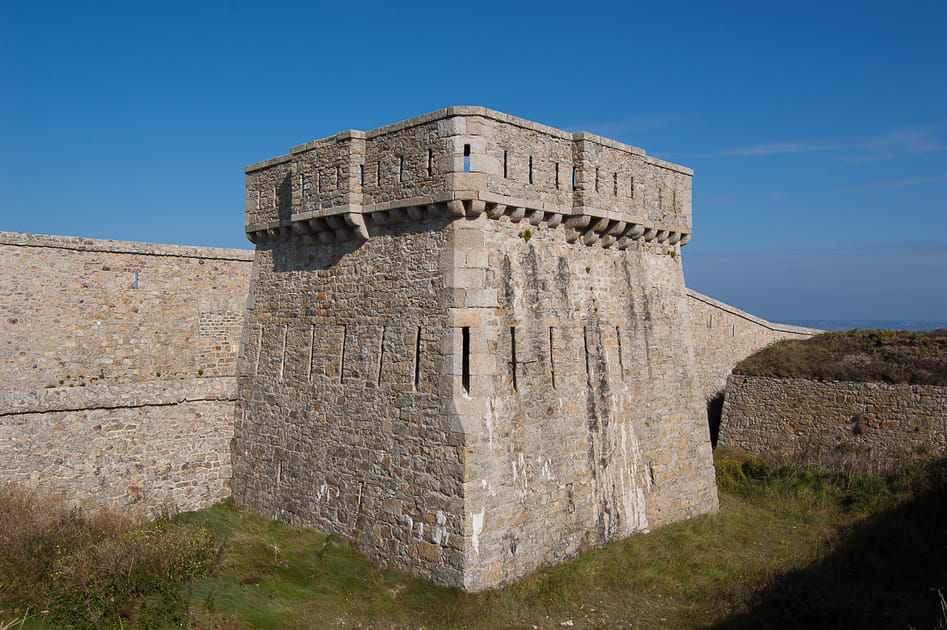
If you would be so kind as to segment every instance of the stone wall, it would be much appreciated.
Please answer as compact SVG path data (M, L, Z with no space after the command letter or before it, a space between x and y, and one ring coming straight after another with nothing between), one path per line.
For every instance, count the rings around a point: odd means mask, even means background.
M234 495L239 505L282 519L344 534L382 562L470 590L489 588L618 537L717 508L705 407L699 395L679 249L690 236L690 170L651 158L639 149L587 134L572 134L480 108L450 108L369 132L351 131L293 148L290 154L247 167L247 232L258 248L240 368L239 404L234 443Z
M830 462L849 456L858 456L877 461L906 454L947 454L947 387L853 382L825 382L796 379L753 377L732 375L727 385L718 444L753 453Z
M0 393L0 479L58 490L72 499L116 506L139 502L155 508L171 503L179 509L197 509L228 497L231 477L229 447L233 432L233 408L235 381L232 377L209 378L67 388Z
M589 548L716 509L716 493L704 406L695 389L695 368L690 336L678 324L687 320L687 302L677 250L656 243L638 242L624 250L567 242L565 230L539 224L523 239L524 226L506 218L457 224L458 259L464 253L465 268L477 273L474 280L465 279L466 295L483 290L491 301L477 309L467 308L453 325L470 327L470 387L454 379L456 420L464 429L466 449L466 503L470 525L466 587L498 584Z
M444 269L450 260L443 223L378 230L368 242L312 247L288 240L259 247L240 368L240 398L234 440L234 496L240 506L298 525L308 525L355 539L376 558L443 582L460 584L463 565L463 441L447 416L441 376L450 345Z
M0 478L51 487L77 500L90 499L112 504L141 501L152 506L170 502L189 509L206 505L229 494L230 467L228 444L232 433L236 362L253 252L10 233L0 233L0 440L4 455Z
M758 350L774 342L786 339L804 339L824 331L814 329L769 322L692 290L687 289L690 327L693 337L696 356L698 387L706 400L712 399L723 391L732 370L738 363Z

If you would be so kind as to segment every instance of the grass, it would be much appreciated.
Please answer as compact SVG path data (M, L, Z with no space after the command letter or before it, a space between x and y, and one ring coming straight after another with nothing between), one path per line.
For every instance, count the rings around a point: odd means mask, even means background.
M189 628L223 630L258 628L816 628L947 628L939 592L947 592L947 460L884 473L824 472L793 465L780 466L718 449L716 454L721 511L623 540L499 589L477 594L439 586L379 567L341 539L239 512L229 501L198 512L179 515L173 522L188 531L206 531L225 548L213 573L189 581L178 591L187 602L186 621ZM40 627L44 620L33 614L25 627ZM0 608L21 616L25 609L13 612L3 594Z
M828 332L803 340L786 340L775 343L750 356L735 367L732 373L745 375L825 380L881 382L947 386L947 328L929 332L916 332L881 330L857 330Z
M148 520L109 510L87 510L71 506L60 497L38 493L13 484L0 486L0 611L0 627L101 628L161 628L170 623L187 621L188 603L180 588L182 584L206 574L217 565L220 549L206 529L194 524L186 524L163 514Z

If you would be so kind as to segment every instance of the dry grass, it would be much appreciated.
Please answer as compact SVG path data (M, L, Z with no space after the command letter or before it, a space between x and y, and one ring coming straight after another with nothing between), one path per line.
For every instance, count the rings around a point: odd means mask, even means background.
M755 353L737 365L732 372L743 375L794 378L831 381L854 381L900 383L947 386L947 328L931 332L916 332L880 330L856 330L824 333L805 340L788 340L775 343Z
M149 521L112 510L91 510L72 506L59 497L36 492L14 484L0 485L0 606L22 620L29 610L39 611L27 619L29 628L41 623L54 628L87 628L164 627L165 622L183 619L187 604L178 589L182 583L207 574L219 557L219 549L206 529L175 522L166 514Z

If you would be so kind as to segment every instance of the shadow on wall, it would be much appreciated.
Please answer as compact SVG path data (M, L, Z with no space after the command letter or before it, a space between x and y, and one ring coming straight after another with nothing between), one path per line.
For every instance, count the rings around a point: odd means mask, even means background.
M724 392L722 391L706 402L706 407L710 436L711 444L714 449L717 445L721 422L724 399Z
M366 242L353 236L345 242L334 241L330 246L317 241L309 244L294 237L276 242L267 242L261 245L261 249L269 249L273 251L273 267L276 272L323 270L332 268L344 257L359 250ZM368 229L370 238L382 236L399 236L444 230L451 219L442 218L415 222L408 222L380 227L368 221ZM310 238L317 239L316 235Z
M821 561L807 568L774 577L757 592L748 612L730 618L713 628L717 630L735 630L767 628L793 629L836 628L864 629L891 628L935 629L947 627L947 610L942 610L941 595L947 595L947 461L943 459L928 468L930 483L916 498L897 507L877 514L854 527L849 534L834 544L834 550ZM913 477L911 483L926 483Z

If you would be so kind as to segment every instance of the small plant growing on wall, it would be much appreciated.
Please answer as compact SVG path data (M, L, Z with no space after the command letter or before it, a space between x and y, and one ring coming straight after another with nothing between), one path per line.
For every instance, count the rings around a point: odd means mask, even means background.
M518 236L524 240L526 242L527 242L531 239L532 235L532 231L529 229L524 229L518 233Z

